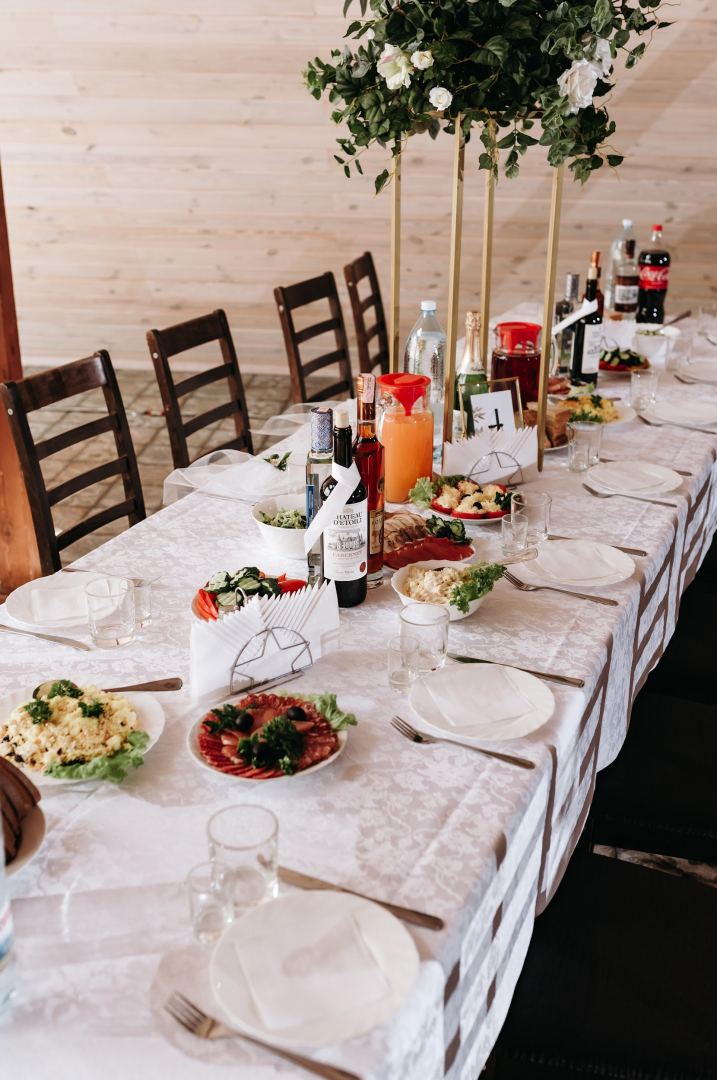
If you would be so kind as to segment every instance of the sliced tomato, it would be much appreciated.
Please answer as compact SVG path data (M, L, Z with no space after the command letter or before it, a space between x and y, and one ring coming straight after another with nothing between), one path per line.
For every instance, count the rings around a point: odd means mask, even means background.
M511 512L509 511L499 510L501 511L487 512L486 513L487 518L492 519L501 518L505 516Z
M259 574L260 579L262 579L266 577L265 573L260 571Z
M197 595L197 608L204 618L208 621L211 619L216 620L218 619L217 607L213 596L203 589L199 589Z
M507 488L503 485L499 484L495 484L494 487L498 488L501 492L505 493L507 492Z
M450 508L444 506L438 503L437 498L434 498L431 502L431 508L436 511L443 514L447 515L451 515L452 512Z
M278 579L280 589L282 594L291 593L302 590L307 586L307 582L305 580L297 579L287 579L286 575L282 575L282 578Z
M284 581L286 578L286 573L283 573L276 578L277 581L280 582Z
M485 511L471 512L460 512L457 508L452 511L452 517L468 520L475 520L483 518L487 516Z

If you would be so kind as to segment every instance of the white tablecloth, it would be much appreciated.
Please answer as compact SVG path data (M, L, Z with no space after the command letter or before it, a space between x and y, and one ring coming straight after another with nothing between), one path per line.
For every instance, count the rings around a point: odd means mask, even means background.
M183 880L190 867L206 858L205 824L216 808L247 800L271 807L280 819L280 860L287 865L445 918L445 932L412 930L423 961L419 981L407 1004L381 1029L316 1055L374 1080L435 1080L444 1075L475 1080L500 1029L529 943L534 915L550 901L585 820L597 769L613 760L624 740L630 703L673 630L679 597L703 556L715 527L715 436L636 424L605 431L605 456L633 456L693 471L678 491L664 497L676 510L618 499L595 500L565 468L565 452L547 455L545 472L533 487L553 494L552 532L645 548L634 578L599 591L620 601L616 609L544 593L523 594L501 581L473 618L451 625L450 650L584 678L584 691L551 685L558 704L553 719L541 731L502 747L533 758L538 767L531 773L454 748L408 744L388 724L394 711L411 716L405 699L387 690L384 644L397 630L397 600L387 581L361 606L341 614L341 651L319 661L295 687L301 691L331 689L358 718L344 754L328 769L281 786L247 790L201 769L190 759L184 739L195 714L187 690L161 696L167 716L166 730L141 769L122 784L47 789L42 801L49 833L39 855L10 882L21 972L15 1006L0 1026L1 1073L16 1080L157 1080L219 1080L233 1066L245 1080L304 1074L236 1041L208 1045L183 1032L160 1008L175 987L216 1013L207 982L207 953L191 942ZM193 494L81 559L83 567L160 577L153 623L126 650L82 654L29 639L0 634L0 693L58 676L108 686L166 676L188 677L189 603L210 572L256 563L268 573L299 570L263 549L246 505ZM664 376L661 395L717 399L717 388L681 386ZM476 530L479 555L498 555L498 528ZM630 380L619 381L625 399Z

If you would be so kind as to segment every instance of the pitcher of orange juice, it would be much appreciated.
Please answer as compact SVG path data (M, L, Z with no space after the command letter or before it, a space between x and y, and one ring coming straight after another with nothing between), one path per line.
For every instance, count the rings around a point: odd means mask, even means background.
M377 382L382 395L378 405L377 434L385 449L385 497L388 502L404 502L408 497L408 493L420 477L433 475L433 439L434 417L428 403L431 379L427 376L404 373L393 373L379 376Z

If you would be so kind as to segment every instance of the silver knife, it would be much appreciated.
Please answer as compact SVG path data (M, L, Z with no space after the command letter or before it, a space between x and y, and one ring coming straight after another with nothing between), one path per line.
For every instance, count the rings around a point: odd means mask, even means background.
M585 686L584 680L574 677L565 676L537 671L529 669L519 668L511 664L510 666L539 678L556 682L563 684L580 688ZM459 663L485 663L490 664L499 662L479 658L449 654L450 658Z
M8 632L40 639L84 651L91 651L90 645L72 639L57 637L15 628L0 624L0 632Z
M376 899L357 892L290 869L279 865L278 872L279 879L287 884L302 888L313 890L329 890L342 892L369 900L383 907L397 917L403 920L428 929L439 930L444 929L444 921L438 917Z
M646 551L642 550L610 543L610 546L630 555L646 557L648 553ZM548 537L549 540L569 540L573 538L549 534Z

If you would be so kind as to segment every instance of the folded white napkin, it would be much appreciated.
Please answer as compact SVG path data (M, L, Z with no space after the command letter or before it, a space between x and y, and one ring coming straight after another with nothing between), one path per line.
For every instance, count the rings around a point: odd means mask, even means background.
M89 575L76 575L85 578L81 585L60 588L54 579L46 579L46 583L39 583L31 590L31 600L33 616L38 622L47 624L72 618L82 621L86 619L87 613L84 590L84 586L89 579Z
M681 400L673 402L660 402L652 404L649 410L649 414L659 420L688 424L702 423L711 424L717 422L717 406L707 402Z
M537 563L546 576L556 581L580 582L613 575L617 572L617 568L603 555L599 546L592 542L577 540L569 543L558 542L548 542L539 546L538 550Z
M499 666L486 664L478 666L470 665L464 666L452 665L423 680L423 685L439 711L453 727L462 728L515 719L534 711L534 706L515 685L509 672Z
M645 462L633 461L617 461L602 463L595 468L595 478L600 483L619 491L631 492L652 491L661 486L665 478L664 474L660 468Z
M380 1000L390 994L390 987L367 945L354 917L343 913L306 926L285 925L236 943L234 947L258 1012L266 1029L272 1031L313 1023Z

